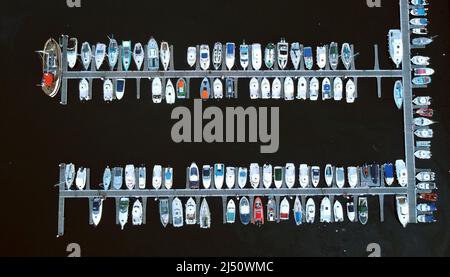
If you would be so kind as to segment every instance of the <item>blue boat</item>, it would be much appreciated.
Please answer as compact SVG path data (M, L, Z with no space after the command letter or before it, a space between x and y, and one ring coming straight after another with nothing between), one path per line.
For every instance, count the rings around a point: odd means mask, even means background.
M239 208L241 224L248 225L250 221L250 205L248 200L246 197L242 197L240 200Z
M313 62L313 57L312 48L310 47L305 47L304 50L304 59L305 67L309 70L311 70L313 66L314 60Z
M433 39L431 38L423 37L420 37L412 39L412 45L417 46L424 46L428 45L433 42Z
M330 78L325 78L322 82L322 100L330 99L331 97L331 83L329 79Z
M303 224L302 223L302 207L301 202L298 196L297 196L294 203L294 218L297 225Z
M394 180L394 167L392 163L386 163L384 166L384 175L385 181L387 185L392 185L392 184Z
M425 85L430 84L432 80L431 81L431 77L425 76L418 76L420 77L416 77L412 79L412 83L416 85Z
M427 14L427 8L416 8L411 10L411 15L418 16L426 16Z
M418 215L417 218L418 222L423 223L432 223L436 222L436 221L433 215Z
M395 83L394 88L394 99L396 106L400 109L402 108L403 100L403 86L401 81L399 80L398 79Z

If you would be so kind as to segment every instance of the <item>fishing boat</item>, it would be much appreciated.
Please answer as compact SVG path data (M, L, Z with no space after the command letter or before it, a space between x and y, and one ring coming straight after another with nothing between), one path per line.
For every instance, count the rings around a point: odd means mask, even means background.
M318 46L316 50L316 59L317 65L321 70L325 68L327 62L327 58L326 47L324 46Z
M245 196L240 199L239 206L240 220L243 225L245 225L249 224L250 220L250 205L248 200Z
M407 170L405 162L402 160L396 160L395 162L396 174L397 180L399 184L403 187L405 187L406 186L408 181Z
M193 67L195 65L197 57L196 47L188 47L187 52L187 62L190 67Z
M416 179L420 181L421 182L427 182L434 181L435 179L435 174L436 173L432 172L423 171L416 174Z
M311 47L305 47L303 51L304 51L303 54L304 62L306 69L311 70L313 67L314 62L313 55L313 51Z
M342 100L343 96L343 83L341 78L340 77L336 77L333 82L333 97L335 101L338 101Z
M222 58L223 54L222 51L222 45L220 42L216 42L214 45L213 50L213 65L216 70L218 70L222 64Z
M77 172L75 180L75 184L78 190L83 190L85 187L86 186L87 174L86 168L82 167L80 167Z
M349 103L354 103L356 95L356 87L354 81L351 79L349 79L346 84L346 102Z
M414 98L412 102L416 105L419 106L427 106L431 105L431 100L433 99L429 96L421 96Z
M292 78L288 76L288 77L285 78L284 83L284 98L287 102L288 101L294 100L294 82Z
M141 70L141 68L145 58L145 55L143 47L141 43L136 43L133 50L133 59L135 63L137 70Z
M306 203L306 223L314 223L315 219L315 215L316 211L315 203L313 199L314 198L309 198Z
M231 189L235 186L236 180L236 171L235 167L226 167L226 171L225 180L226 186L230 189Z
M80 101L86 101L90 100L89 91L89 82L85 79L84 78L80 80L79 85L79 97Z
M418 17L410 19L410 23L411 25L420 26L427 26L428 24L428 19L426 18L421 17Z
M294 211L293 209L294 214L294 218L297 226L302 224L303 216L302 207L301 202L298 196L296 196L294 203Z
M307 98L308 83L306 78L302 76L298 79L297 92L297 99L299 99L306 100Z
M122 197L119 201L119 222L121 226L121 230L125 229L124 228L124 227L128 221L129 200L129 198Z
M112 174L111 169L107 166L104 171L102 181L103 179L102 187L103 185L104 190L108 190L111 185L112 179Z
M412 45L415 46L426 46L432 43L433 41L433 39L431 38L423 37L420 37L412 39Z
M273 170L272 165L268 164L264 164L263 167L263 184L265 188L270 188L272 184L272 173L273 175L272 168Z
M213 83L213 90L214 98L217 99L222 99L223 97L223 86L222 81L218 78L216 78Z
M235 44L232 42L227 42L226 45L225 61L227 69L230 70L233 68L235 61Z
M118 61L119 53L119 47L117 41L113 38L109 38L108 53L108 61L110 69L110 70L114 70L115 67Z
M119 167L117 167L113 169L113 188L117 190L121 189L123 182L123 168Z
M200 219L200 228L205 229L209 229L211 224L211 215L208 203L207 202L206 198L203 198L200 208L200 216L199 221Z
M343 188L345 184L345 174L344 167L336 167L336 174L335 172L336 178L336 184L338 188Z
M401 224L405 228L409 221L409 214L408 201L406 196L404 195L396 195L395 200L396 198L396 207L397 215Z
M250 166L250 182L252 187L254 188L258 188L260 183L260 172L259 165L256 163L251 163Z
M238 172L238 185L241 189L245 187L247 182L247 168L241 167L239 167Z
M420 193L419 195L419 199L423 199L421 200L436 202L438 198L438 197L436 193Z
M352 55L352 51L349 43L345 43L342 45L341 52L341 59L343 63L346 70L350 70L351 68L353 56Z
M160 165L154 165L152 173L152 185L154 189L160 189L162 185L162 166Z
M141 201L138 199L136 199L133 205L132 210L132 224L136 226L137 225L142 225L143 219L143 207Z
M274 183L276 188L279 189L280 189L283 183L283 168L281 166L277 166L275 167L274 168Z
M164 70L167 71L170 63L171 58L171 54L169 45L166 41L162 41L161 43L160 54L160 60Z
M146 187L146 168L145 166L142 166L138 167L138 185L139 189L145 189Z
M101 220L102 214L103 203L103 199L99 197L95 197L92 201L92 208L91 215L94 226L98 226Z
M316 187L317 187L320 181L320 167L318 166L311 166L311 181L313 186Z
M352 202L347 202L346 207L347 212L347 216L350 222L355 222L356 218L354 203Z
M244 43L240 45L240 64L244 71L245 70L246 70L249 64L249 46L243 42Z
M126 187L130 190L134 189L136 182L135 174L135 169L134 165L126 165L125 170L125 183Z
M210 65L210 50L208 45L204 44L202 45L200 45L200 58L199 60L201 69L204 70L208 70Z
M162 99L162 83L160 78L159 77L155 77L152 82L152 102L156 104L161 103Z
M413 121L416 126L423 127L429 126L435 123L435 122L427 118L421 117L416 117L418 118L414 118Z
M78 55L78 42L77 38L71 38L68 40L67 53L67 63L69 67L69 68L73 68L76 64Z
M209 79L206 76L202 81L200 88L200 93L201 99L209 99L211 97L210 93L211 91Z
M403 58L403 50L402 35L400 30L396 29L391 29L388 34L388 38L389 50L390 57L396 66L398 68L399 68Z
M275 61L275 44L271 43L268 43L265 48L264 53L264 62L266 66L268 69L272 69L274 65Z
M131 41L122 41L122 60L123 70L128 71L131 64L132 51L131 48Z
M423 117L427 117L429 118L433 117L434 113L434 110L430 108L421 108L416 110L415 109L415 114L419 115Z
M384 177L385 181L388 186L392 185L394 181L394 167L392 163L388 163L384 164L384 170L383 168L384 173Z
M183 208L181 200L177 197L172 201L172 223L175 228L178 228L183 226L184 225L183 218Z
M328 187L331 187L334 176L333 168L331 164L327 164L324 171L325 181Z
M288 199L285 197L284 197L280 204L280 220L285 221L289 219L290 207Z
M288 60L289 50L289 46L287 42L286 42L284 38L282 38L277 44L277 53L278 65L281 70L284 70L286 67Z
M259 97L259 83L257 78L253 77L250 81L249 83L250 99L258 99Z
M310 81L310 86L309 90L310 94L309 96L311 101L316 101L318 100L319 90L319 82L317 78L315 77L313 77Z
M327 77L323 79L322 84L322 100L332 99L331 98L331 83L329 78Z
M433 130L429 128L418 128L414 133L417 137L422 138L433 138Z
M113 83L111 79L106 79L103 83L103 97L104 101L109 102L113 100L114 89L113 88Z
M88 42L84 42L81 47L81 58L83 66L85 70L88 70L91 63L92 56L92 52L90 44Z
M431 151L427 150L417 150L414 154L415 157L419 159L431 159L432 154Z
M286 185L288 188L292 188L294 186L295 182L295 165L292 163L286 163L285 168L285 172L284 177Z
M336 200L333 206L334 217L334 221L337 222L343 222L344 220L344 214L342 204L337 200Z
M176 99L175 93L175 89L170 79L169 78L166 84L165 93L165 100L167 104L174 104L175 102L175 97Z
M331 203L329 198L328 197L324 197L321 202L320 209L320 222L323 223L329 223L332 221L331 214Z
M255 44L252 44L251 54L252 54L251 60L253 69L256 70L260 70L262 65L262 53L261 44L257 43L253 43Z
M364 225L367 224L368 220L368 205L367 198L365 197L359 197L358 200L358 218L360 223Z
M339 50L338 45L336 42L332 42L330 45L329 52L329 59L330 67L334 70L336 70L338 66L339 60Z
M300 164L299 169L299 179L300 185L302 188L306 188L309 184L309 176L308 165L306 164Z
M96 69L99 70L101 66L102 65L106 55L106 45L102 43L97 43L95 48L95 52L94 56L95 60Z
M188 170L189 174L189 178L188 182L190 190L191 189L198 189L199 187L199 170L197 165L193 162L190 166Z
M295 70L297 70L299 69L299 65L302 58L302 49L300 48L300 44L297 42L293 42L291 45L290 53L291 61L293 65Z
M156 41L153 37L151 37L148 42L147 47L148 68L148 70L152 71L159 70L159 49L158 45Z
M228 202L227 206L226 215L226 223L230 224L235 223L236 211L236 207L235 203L233 199L230 199Z
M226 81L226 97L229 98L236 98L235 86L234 79L232 78L226 78L225 83Z
M271 95L272 99L280 99L281 97L281 93L282 85L280 80L278 77L274 79L272 83L272 90Z
M272 197L274 196L270 196L268 201L267 204L267 221L270 222L274 222L276 219L276 203L274 198Z
M415 56L411 58L411 62L415 65L423 66L427 66L431 63L429 61L430 59L430 58L425 56Z
M160 220L163 227L166 227L169 222L169 202L167 198L160 198L159 201L159 206Z
M225 172L224 166L225 168L224 164L215 164L214 167L214 184L216 188L217 189L221 189L223 185L224 179L224 170Z
M402 108L403 100L403 88L402 81L398 80L395 83L394 88L394 92L393 90L394 96L394 100L396 105L398 109L400 109Z
M428 215L429 214L425 215L418 215L417 217L417 221L420 223L435 223L436 221L436 220L433 215Z
M435 71L431 68L415 68L413 72L414 72L415 76L429 76L433 75Z
M186 225L195 225L197 221L196 218L196 213L197 207L196 203L192 197L187 200L185 207L185 217Z
M412 33L416 35L427 35L428 33L428 29L423 27L421 28L414 28L412 29Z
M348 181L349 185L349 186L353 188L357 186L358 180L358 175L357 171L358 171L357 167L353 167L351 166L347 168Z
M422 204L417 204L417 206L416 207L419 212L426 213L430 213L438 211L435 203L420 203Z
M270 81L265 77L264 77L261 83L261 98L264 99L269 99L271 96L271 88Z
M422 190L436 190L437 188L436 184L435 183L427 182L421 182L416 185L416 187L417 189Z
M43 92L50 97L54 97L58 92L61 84L62 62L61 49L58 43L54 39L50 39L45 43L43 51L37 51L41 54L42 62L42 69L43 75L41 85Z
M173 185L173 168L169 167L166 167L164 170L164 185L166 189L171 189Z
M178 99L185 99L187 96L187 86L186 82L184 78L180 78L177 80L176 87L176 94Z
M256 197L254 201L252 223L258 226L260 226L264 224L264 211L262 202L260 197Z
M74 181L75 177L75 165L71 163L71 164L66 165L65 170L65 181L66 189L70 190L71 187Z
M202 170L202 182L203 186L205 189L209 189L211 187L212 173L212 169L210 165L203 165Z

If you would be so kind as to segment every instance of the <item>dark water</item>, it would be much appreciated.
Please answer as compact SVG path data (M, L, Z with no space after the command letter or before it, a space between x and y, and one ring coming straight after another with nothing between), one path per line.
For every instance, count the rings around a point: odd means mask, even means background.
M332 41L352 42L360 54L357 59L357 68L373 68L373 44L380 44L380 62L382 68L392 68L388 59L386 36L389 28L398 28L398 1L382 0L382 8L368 9L365 1L296 1L292 3L277 1L269 5L227 1L213 5L209 0L201 2L116 0L82 1L81 9L70 9L61 1L8 1L1 10L0 39L3 56L1 113L2 145L0 170L3 182L2 201L1 256L64 256L67 244L73 242L81 244L82 255L132 256L201 256L220 255L243 256L366 256L366 245L379 242L383 256L441 256L450 254L449 239L449 139L448 54L449 6L447 1L433 1L430 11L431 33L439 35L437 41L422 53L432 57L433 68L437 70L430 89L415 93L433 96L439 125L434 126L436 137L432 142L433 160L425 162L417 161L418 167L431 168L438 172L439 200L438 223L431 225L410 225L404 230L397 221L393 198L386 198L384 224L378 221L378 201L374 196L369 199L370 212L368 225L344 224L303 226L299 228L292 223L266 225L262 228L239 225L222 225L220 200L210 200L213 216L212 229L207 231L194 227L162 229L154 201L150 202L146 226L137 229L127 225L124 233L114 223L114 204L112 200L106 201L101 225L95 229L88 225L88 206L86 200L66 200L65 236L57 239L57 197L58 163L71 162L92 168L92 183L99 183L104 166L147 163L174 166L176 187L183 187L184 168L194 160L199 164L220 162L236 165L247 165L251 162L282 164L288 162L301 163L357 165L369 161L393 161L404 156L402 113L395 108L392 99L393 80L383 80L383 99L377 99L374 80L359 80L359 97L354 105L329 101L287 103L270 101L251 102L245 95L249 83L240 82L240 100L203 104L223 107L239 105L280 106L280 149L276 154L259 155L259 144L173 144L170 138L172 106L151 104L149 81L142 81L142 101L134 99L135 84L128 83L125 99L118 103L106 104L101 100L101 82L94 83L94 100L82 105L77 99L77 82L69 82L69 106L60 106L57 99L47 98L36 85L40 80L40 62L34 51L42 47L47 38L67 34L92 43L99 41L107 42L107 35L113 34L119 39L146 42L151 35L160 40L167 40L175 46L175 65L178 70L186 67L185 57L187 47L194 44L244 40L248 43L278 41L280 37L314 46ZM192 100L176 103L192 108Z

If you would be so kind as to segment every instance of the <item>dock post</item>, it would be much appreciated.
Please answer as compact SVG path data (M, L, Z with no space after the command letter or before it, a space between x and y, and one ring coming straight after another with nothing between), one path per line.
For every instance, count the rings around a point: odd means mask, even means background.
M385 195L382 194L378 195L379 199L380 209L380 222L384 222L384 196Z
M252 195L253 196L249 196L250 208L249 206L250 210L250 216L252 224L254 222L253 217L253 213L254 213L253 209L254 203L254 196Z
M147 197L142 197L143 215L142 213L142 222L145 226L146 223L146 219L147 207Z
M93 225L92 211L93 207L93 200L95 199L91 198L88 198L89 208L89 225Z
M202 197L198 196L196 198L195 196L196 208L196 220L197 224L201 225L200 224L200 212L201 202L201 198Z
M325 45L326 59L326 63L325 70L331 70L330 65L329 52L329 48L328 44Z
M375 58L374 65L374 70L379 70L379 64L378 49L378 45L376 44L374 44L374 54ZM381 98L382 96L381 82L381 78L379 77L376 78L377 82L377 92L378 98Z
M196 60L195 71L199 71L201 70L200 63L200 49L199 45L196 45Z
M64 215L65 201L64 197L61 196L61 194L65 189L65 174L66 164L62 163L59 166L59 187L58 208L58 228L57 237L60 237L64 235Z
M170 48L170 58L169 69L170 71L174 71L175 70L174 67L174 60L173 49L173 45L170 45L169 50Z
M330 209L331 217L331 223L335 222L334 221L334 195L330 195L329 197L331 205Z
M144 52L144 57L143 70L146 71L148 70L148 56L147 45L145 45L143 46L144 50L143 48Z
M300 198L301 198L301 202L302 216L302 222L305 223L306 221L306 197L305 195L301 195Z
M228 70L226 66L226 44L222 44L222 70Z
M115 198L116 212L116 225L119 225L120 224L119 217L119 212L120 212L119 210L120 198L118 197Z
M226 224L227 222L226 216L227 210L227 197L222 196L222 200L223 212L223 224Z
M252 60L252 46L250 45L248 45L248 65L247 70L252 71L253 71Z
M276 218L276 222L279 223L280 223L280 196L275 196L275 206Z
M140 98L140 83L141 79L140 78L136 78L136 96L139 101Z
M190 78L186 78L186 99L190 99Z
M300 45L300 49L301 55L299 69L300 71L304 71L305 70L304 59L304 47L301 43ZM308 83L309 85L309 82Z
M358 195L353 195L354 208L355 212L355 218L354 222L358 222L359 221L358 216Z
M239 78L235 78L234 85L234 98L237 99L238 97L238 84Z
M169 210L169 224L170 224L174 223L172 221L173 216L172 215L172 206L173 198L171 195L169 198L168 196Z
M355 65L355 58L354 49L354 45L352 44L350 45L351 51L351 55L352 59L351 60L351 64L350 68L351 70L355 70L356 66Z
M68 81L65 77L65 74L68 70L67 54L68 36L64 35L62 38L62 66L61 93L61 97L60 104L65 105L67 105L67 91Z

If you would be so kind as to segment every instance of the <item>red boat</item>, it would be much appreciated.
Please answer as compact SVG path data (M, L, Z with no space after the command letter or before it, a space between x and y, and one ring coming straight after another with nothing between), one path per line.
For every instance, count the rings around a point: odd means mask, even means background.
M429 201L435 202L437 201L437 197L438 197L436 193L421 193L423 194L419 194L419 198L424 200Z
M433 109L429 108L422 108L417 110L416 109L416 114L417 114L424 117L432 117L434 112Z
M260 226L263 224L264 224L264 211L262 202L260 198L261 197L257 197L254 202L253 212L252 223L257 225Z

